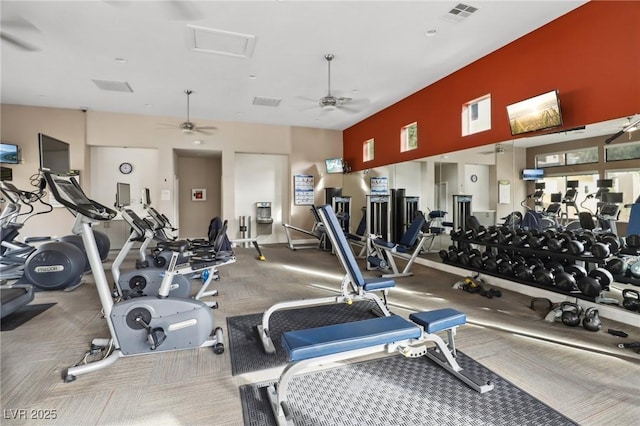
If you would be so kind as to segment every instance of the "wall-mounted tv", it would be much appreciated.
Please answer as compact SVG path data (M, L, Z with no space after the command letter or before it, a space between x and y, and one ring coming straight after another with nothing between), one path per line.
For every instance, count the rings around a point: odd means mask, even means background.
M559 95L557 90L554 90L507 106L507 111L510 128L512 136L560 126L562 125L562 115L560 107Z
M44 134L40 133L38 135L39 141L40 169L46 169L58 174L67 174L70 170L70 148L69 144Z
M13 144L4 143L0 143L0 163L7 164L19 164L19 150L17 145Z
M123 183L117 182L116 203L116 207L120 208L130 206L131 202L130 193L130 185L127 183Z
M542 179L544 176L544 169L523 169L521 173L521 176L522 180L535 180Z
M332 173L343 173L343 162L342 158L333 158L329 159L325 160L326 169L327 173L331 174Z
M598 179L596 182L596 186L599 188L613 188L613 180L611 179Z

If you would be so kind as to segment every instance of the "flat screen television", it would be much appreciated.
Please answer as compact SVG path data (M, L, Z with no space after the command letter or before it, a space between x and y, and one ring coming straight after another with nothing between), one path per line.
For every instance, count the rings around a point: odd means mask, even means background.
M39 142L40 169L45 169L58 174L67 174L70 170L70 147L68 143L62 141L44 134L40 133L38 134Z
M326 169L327 173L331 174L334 173L343 173L343 162L342 158L333 158L329 159L325 160Z
M599 188L612 188L613 186L613 180L611 179L600 179L596 181L596 186Z
M117 183L116 206L120 208L122 207L129 206L131 202L130 195L130 185L127 183Z
M562 115L560 107L559 95L556 89L551 91L507 106L507 113L512 136L560 126L562 125Z
M579 186L579 181L577 180L568 180L566 183L567 188L578 188Z
M521 174L522 180L535 180L542 179L544 176L544 169L523 169Z
M151 204L150 192L149 188L144 188L143 191L143 195L144 205L146 206L150 206Z
M19 164L19 150L17 145L13 144L4 143L0 143L0 163L7 164Z

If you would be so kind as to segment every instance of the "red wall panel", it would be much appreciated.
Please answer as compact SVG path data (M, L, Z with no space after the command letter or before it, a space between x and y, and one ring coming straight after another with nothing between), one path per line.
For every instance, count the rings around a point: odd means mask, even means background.
M509 44L343 131L344 157L355 170L396 163L482 145L511 140L506 111L506 105L555 89L559 89L564 129L640 113L640 50L640 1L592 1ZM492 130L464 137L460 136L462 104L486 94L491 94L492 116ZM418 122L419 149L400 153L400 127L413 122ZM362 160L362 143L371 138L375 138L375 159L364 166Z

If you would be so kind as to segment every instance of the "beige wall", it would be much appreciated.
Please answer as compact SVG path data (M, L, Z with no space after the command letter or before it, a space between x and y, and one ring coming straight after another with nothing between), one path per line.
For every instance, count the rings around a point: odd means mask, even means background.
M210 135L185 135L180 130L170 126L184 121L182 117L145 116L93 111L83 112L74 110L8 105L2 104L1 109L1 136L3 141L18 144L23 151L24 164L14 166L14 183L20 187L28 186L30 174L37 173L39 163L37 149L37 132L43 132L70 143L72 147L71 166L81 170L81 176L89 176L88 170L90 162L88 146L154 148L158 150L158 166L151 169L143 164L133 164L136 168L157 181L157 193L151 195L158 210L167 215L175 224L178 203L175 199L174 177L178 176L177 157L176 152L191 151L214 151L221 154L220 167L221 216L230 221L230 228L236 229L234 208L235 198L235 153L266 153L287 155L290 159L290 182L295 174L314 174L316 182L316 202L324 197L324 186L342 186L343 175L324 176L324 158L342 156L342 135L340 131L233 122L218 122L193 118L200 126L215 126L219 128ZM37 218L31 219L21 235L27 236L45 233L64 234L69 232L73 217L57 208L55 220ZM289 221L297 226L310 226L312 221L308 209L292 206ZM119 174L115 169L112 175L102 177L117 183ZM91 182L83 179L82 185L91 197ZM159 193L164 190L171 192L170 200L162 200ZM289 204L293 203L292 190L289 190ZM190 219L181 215L180 223ZM201 141L201 145L193 145L196 139ZM56 218L64 218L67 222L61 222Z
M70 162L71 168L80 170L80 181L85 188L89 184L90 176L86 171L88 162L85 138L85 124L86 114L79 110L37 108L31 107L1 106L0 111L0 137L3 142L17 144L21 152L21 164L15 165L5 165L13 169L13 183L21 189L26 190L36 190L31 184L31 177L38 174L39 164L38 133L43 133L66 142L70 144ZM65 208L55 208L52 212L45 215L32 216L21 231L21 236L36 236L40 235L61 236L69 234L75 218ZM44 210L46 206L36 205L36 209Z
M179 177L179 193L178 197L179 219L177 226L182 237L198 238L206 238L209 225L212 218L216 216L222 217L221 208L221 157L178 157L177 162L177 173ZM191 192L193 188L206 189L206 201L193 201Z

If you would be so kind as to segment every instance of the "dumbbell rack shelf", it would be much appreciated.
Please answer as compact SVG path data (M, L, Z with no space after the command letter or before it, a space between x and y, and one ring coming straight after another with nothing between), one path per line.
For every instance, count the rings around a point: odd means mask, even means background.
M636 286L640 286L640 278L636 278L630 277L623 275L614 275L614 280L617 282L625 284L631 284Z
M507 245L485 241L470 240L463 238L452 238L453 242L459 249L461 245L470 244L503 250L515 254L528 255L543 258L551 258L565 260L584 262L586 270L590 270L590 264L596 267L605 264L607 259L603 259L588 255L579 256L547 250L534 249L526 246L519 246ZM522 280L514 276L508 276L467 265L447 261L443 261L443 263L453 266L459 267L482 274L507 279L514 282L566 295L595 303L595 298L587 296L580 292L570 292L562 290L556 287L542 285L533 281L528 281Z

